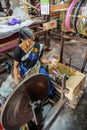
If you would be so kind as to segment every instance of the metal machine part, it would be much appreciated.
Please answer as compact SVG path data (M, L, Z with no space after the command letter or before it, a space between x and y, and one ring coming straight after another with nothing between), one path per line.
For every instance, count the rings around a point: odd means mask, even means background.
M32 104L35 102L38 102L39 99L42 103L48 95L48 86L49 86L47 77L45 75L41 74L38 74L30 77L27 77L29 78L23 80L16 88L8 98L5 103L2 110L1 116L1 120L3 127L7 130L15 130L28 122L33 118L35 113L35 109L34 109Z

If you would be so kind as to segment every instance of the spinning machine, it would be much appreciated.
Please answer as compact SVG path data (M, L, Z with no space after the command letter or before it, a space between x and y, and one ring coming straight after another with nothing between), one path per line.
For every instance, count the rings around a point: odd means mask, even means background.
M50 97L49 94L49 82L47 76L42 74L36 74L29 77L28 77L21 82L19 84L13 91L7 99L3 106L3 108L1 114L1 122L3 126L6 130L19 130L19 128L25 124L28 124L30 130L29 122L33 121L31 122L37 127L32 129L39 130L50 130L50 127L53 125L61 111L63 109L66 102L73 108L75 108L80 98L81 98L82 92L84 88L85 74L83 74L64 65L60 63L59 62L57 70L53 69L55 68L49 68L49 74L54 86L55 94L53 97Z
M37 127L37 129L47 129L53 119L58 112L61 107L64 103L66 101L62 101L61 106L60 104L58 108L58 104L56 101L55 105L51 105L49 112L48 112L45 107L46 114L44 116L43 111L44 107L49 98L48 99L49 95L48 92L49 84L48 80L46 76L42 74L39 74L35 75L23 80L13 91L4 104L3 107L1 115L1 120L3 127L7 130L17 130L22 126L32 120ZM51 102L53 101L50 98Z

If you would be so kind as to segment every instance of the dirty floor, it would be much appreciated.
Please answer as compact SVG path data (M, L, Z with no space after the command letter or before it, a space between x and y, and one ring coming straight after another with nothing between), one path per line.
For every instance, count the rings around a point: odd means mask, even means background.
M61 113L52 125L49 130L87 130L87 76L86 76L84 93L75 110L71 109L68 105L65 105L64 108ZM65 41L64 43L63 60L64 62L69 63L70 58L71 56L71 65L76 66L74 67L80 68L77 70L81 71L80 70L83 64L84 59L87 49L87 45L86 43L82 43L75 40L68 40L70 41ZM54 41L56 42L52 42L55 47L55 49L51 50L54 52L52 53L60 54L60 42L57 42L56 38ZM85 67L85 72L87 71L87 67Z

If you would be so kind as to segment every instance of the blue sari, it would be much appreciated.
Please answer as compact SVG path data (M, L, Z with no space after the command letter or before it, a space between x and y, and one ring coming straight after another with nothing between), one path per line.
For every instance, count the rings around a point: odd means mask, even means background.
M23 59L19 66L20 68L20 73L23 78L27 73L27 71L28 73L30 69L31 71L32 67L33 67L37 64L37 60L38 62L40 55L41 57L41 53L43 46L40 45L40 48L39 48L36 46L33 47L31 51L31 52L28 53L26 57L28 57L24 59L24 62ZM46 67L40 66L39 71L39 73L41 73L47 76L49 83L49 87L48 92L49 90L49 94L52 98L54 95L54 88L49 75L46 69L44 68ZM28 65L26 65L27 63L28 61ZM34 51L35 50L37 51Z

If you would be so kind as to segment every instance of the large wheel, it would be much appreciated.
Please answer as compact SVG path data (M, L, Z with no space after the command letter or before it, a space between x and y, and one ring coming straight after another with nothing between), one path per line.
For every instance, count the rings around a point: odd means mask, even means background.
M65 25L67 30L70 31L72 30L72 27L70 26L71 20L71 16L73 11L75 7L78 2L78 0L73 0L68 9L66 13L65 21Z
M48 86L49 86L47 77L45 75L41 74L39 74L29 77L23 81L19 84L8 98L3 107L1 115L1 120L3 127L7 130L15 130L27 123L33 118L32 103L34 101L38 101L39 99L42 103L48 95Z
M75 10L73 20L73 27L77 34L78 31L77 28L78 25L76 25L79 23L78 19L78 15L80 11L80 9L85 0L81 0L78 4L76 9ZM78 23L77 22L78 20Z

